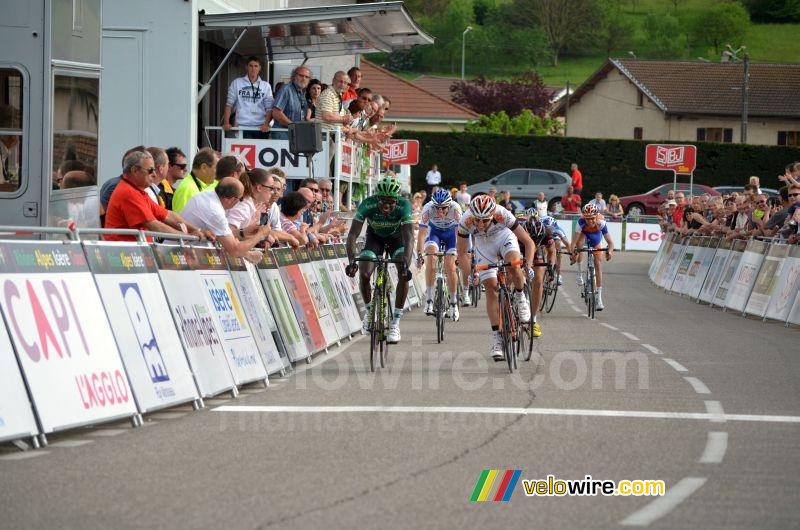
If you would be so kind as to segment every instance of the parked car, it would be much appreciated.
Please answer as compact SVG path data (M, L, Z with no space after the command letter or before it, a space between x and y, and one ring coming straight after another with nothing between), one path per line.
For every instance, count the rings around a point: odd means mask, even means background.
M717 186L712 189L717 191L720 195L729 194L735 192L743 192L744 188L743 186ZM778 197L778 191L774 189L770 188L764 188L760 188L762 193L768 195L768 197Z
M564 172L541 169L519 168L505 171L491 179L469 186L468 191L471 195L482 192L486 193L491 187L495 187L498 191L510 191L512 200L516 199L524 203L525 207L530 207L540 192L544 192L549 204L548 210L560 211L561 207L560 202L571 183L571 177Z
M660 204L665 201L669 190L673 189L673 183L665 183L643 194L631 196L620 197L620 202L626 214L631 216L650 215L657 215L657 209ZM676 191L682 191L687 195L698 195L706 193L713 196L720 195L718 191L713 188L704 185L694 184L690 191L689 183L679 183L675 186Z

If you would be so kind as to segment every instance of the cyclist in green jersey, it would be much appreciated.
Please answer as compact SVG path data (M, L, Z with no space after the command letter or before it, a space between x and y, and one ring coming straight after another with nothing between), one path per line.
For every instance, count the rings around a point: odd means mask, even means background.
M397 268L399 281L396 290L393 317L387 335L387 343L396 343L400 341L399 325L408 291L408 283L411 278L410 268L413 252L413 235L414 225L411 203L400 195L400 183L393 178L387 176L377 184L375 194L362 201L355 214L348 236L346 245L349 262L347 272L352 278L358 270L360 288L366 307L362 328L365 333L368 331L371 302L371 291L370 278L376 264L364 260L356 264L356 242L361 233L365 221L367 226L365 247L357 257L370 259L383 256L385 249L393 259L398 260Z

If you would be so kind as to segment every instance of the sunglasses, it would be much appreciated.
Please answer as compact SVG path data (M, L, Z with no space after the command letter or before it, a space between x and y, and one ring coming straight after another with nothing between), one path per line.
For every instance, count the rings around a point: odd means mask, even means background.
M789 193L788 196L791 197L795 197L800 196L800 193Z
M320 188L319 192L324 192L328 193L332 192L332 189L330 188Z
M393 198L379 198L379 203L383 205L395 205L397 204L397 200Z
M315 193L319 193L320 189L318 188L307 188L309 189Z
M135 166L137 167L143 170L144 170L149 174L154 174L156 170L154 167L148 168L144 168L141 166Z
M187 164L185 163L183 164L171 164L171 166L177 167L181 169L181 170L185 170L187 168Z

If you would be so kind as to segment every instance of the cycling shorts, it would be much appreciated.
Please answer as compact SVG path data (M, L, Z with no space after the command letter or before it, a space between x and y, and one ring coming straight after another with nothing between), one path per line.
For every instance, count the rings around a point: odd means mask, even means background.
M358 257L361 258L375 259L378 257L383 256L384 250L387 250L392 259L397 259L401 257L405 251L402 239L402 234L398 232L387 237L378 235L368 226L366 233L366 239L364 247Z
M434 247L437 252L443 243L446 255L456 255L456 231L455 227L448 230L443 230L430 226L428 234L425 243L426 250L429 246Z
M507 229L496 233L490 237L480 236L476 236L473 238L475 265L489 265L494 264L502 259L506 260L506 256L512 252L520 253L520 249L518 240L511 230ZM497 277L497 268L478 271L479 279L481 283L488 279Z
M598 248L601 246L604 239L603 234L599 231L595 232L583 232L586 239L590 247L594 248Z

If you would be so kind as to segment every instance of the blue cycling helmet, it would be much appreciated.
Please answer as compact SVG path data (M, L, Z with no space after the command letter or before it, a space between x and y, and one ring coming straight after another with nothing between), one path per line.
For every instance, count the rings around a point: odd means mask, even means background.
M541 222L545 225L543 226L549 227L554 225L556 220L553 218L549 216L545 216L540 218Z
M450 192L444 189L437 189L432 195L431 200L435 206L447 206L452 202L452 198Z
M528 208L525 212L526 217L538 217L538 210L534 207L530 207L532 208Z

